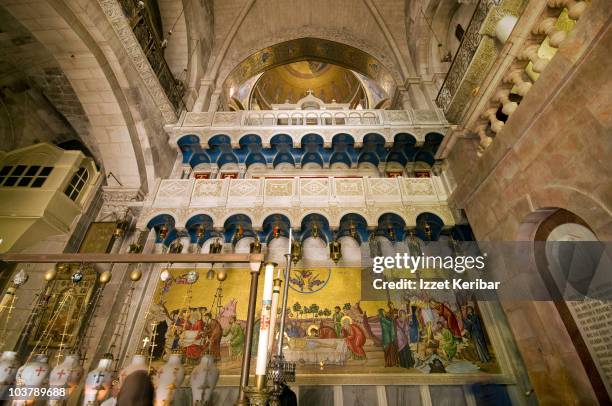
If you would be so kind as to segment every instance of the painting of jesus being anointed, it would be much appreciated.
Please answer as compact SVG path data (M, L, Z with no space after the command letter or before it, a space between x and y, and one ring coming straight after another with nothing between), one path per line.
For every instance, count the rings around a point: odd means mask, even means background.
M304 292L297 287L289 290L285 330L284 357L297 365L296 374L358 374L498 374L500 370L495 354L478 302L468 297L448 293L441 297L421 293L410 295L403 292L401 296L382 301L360 300L359 269L340 268L331 270L314 291ZM244 270L230 270L226 281L222 282L200 279L191 285L180 284L181 270L173 270L174 285L159 287L142 337L150 337L152 365L162 364L169 354L180 350L187 365L197 365L204 354L212 354L222 375L239 376L245 341L248 287L239 279ZM256 316L252 354L256 357L260 323ZM278 339L278 313L276 329Z

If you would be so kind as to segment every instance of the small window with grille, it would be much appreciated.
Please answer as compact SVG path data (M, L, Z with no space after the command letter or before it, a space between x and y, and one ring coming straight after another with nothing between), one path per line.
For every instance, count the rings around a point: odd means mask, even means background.
M86 168L79 168L79 170L75 173L65 191L65 195L69 197L71 200L76 201L84 187L87 181L89 176L88 172Z

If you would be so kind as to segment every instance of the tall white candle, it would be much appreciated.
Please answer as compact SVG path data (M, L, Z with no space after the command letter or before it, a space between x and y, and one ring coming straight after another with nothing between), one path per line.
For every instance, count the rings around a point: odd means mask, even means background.
M281 282L277 275L273 288L272 301L271 307L270 330L268 343L268 347L267 349L269 353L272 353L272 349L275 337L276 321L277 314L278 304L280 293L280 288Z
M288 250L288 254L291 254L292 242L292 230L293 229L289 228L289 237Z
M275 264L271 263L267 263L265 267L263 295L260 322L260 329L256 367L256 375L266 375L268 357L267 351L270 329L270 322L273 286L273 272Z

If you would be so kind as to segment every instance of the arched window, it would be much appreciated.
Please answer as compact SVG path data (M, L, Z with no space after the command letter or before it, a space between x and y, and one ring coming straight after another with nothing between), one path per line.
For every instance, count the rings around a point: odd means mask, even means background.
M64 193L68 196L71 200L76 201L84 187L87 181L89 176L87 168L79 168L72 178Z

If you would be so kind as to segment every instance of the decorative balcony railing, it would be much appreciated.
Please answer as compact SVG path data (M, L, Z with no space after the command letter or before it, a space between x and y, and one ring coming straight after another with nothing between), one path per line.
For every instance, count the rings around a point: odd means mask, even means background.
M143 1L133 0L119 0L125 15L128 20L133 32L145 55L150 65L176 112L179 112L184 107L182 99L184 92L184 86L182 82L175 79L164 57L164 43L158 36L151 23L152 19L150 12L144 5Z
M545 6L541 8L534 18L524 22L518 20L515 29L519 34L511 36L506 45L515 49L505 53L503 58L495 65L502 67L492 75L488 83L486 91L482 92L482 99L489 101L474 109L465 123L468 130L476 134L480 139L478 155L481 156L494 139L503 129L506 123L518 108L522 99L526 96L532 86L546 69L549 62L583 13L587 6L587 1L565 0L548 0Z
M183 136L189 134L198 134L204 143L209 137L220 133L238 137L250 132L260 135L265 145L274 134L285 133L297 139L306 134L314 132L321 135L326 143L331 143L333 136L339 133L350 133L358 144L367 133L373 132L382 135L388 142L392 143L396 134L403 132L409 133L415 137L418 142L423 142L428 133L433 132L444 134L449 125L439 110L414 110L273 110L265 111L207 112L185 112L175 125L165 127L174 143Z
M481 29L493 7L498 5L501 0L479 0L474 13L468 26L463 36L458 50L455 55L445 79L440 89L436 99L436 103L445 113L450 122L456 121L464 94L468 94L472 87L476 85L475 80L482 79L482 75L477 72L470 76L468 72L476 54L479 49L483 35ZM496 56L483 51L484 55L480 55L481 62L488 63L481 60L484 58L490 59ZM453 103L456 99L457 103Z
M330 126L334 125L338 126L351 125L381 125L385 120L382 110L343 110L337 111L329 110L274 110L272 111L250 111L242 116L242 125L258 127L264 126Z

